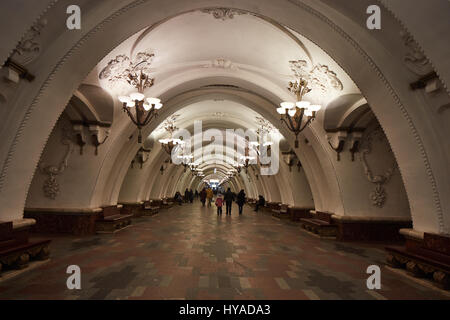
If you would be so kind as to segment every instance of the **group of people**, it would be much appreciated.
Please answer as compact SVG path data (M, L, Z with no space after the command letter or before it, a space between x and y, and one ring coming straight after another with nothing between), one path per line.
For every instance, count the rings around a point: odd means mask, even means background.
M232 192L230 188L228 188L224 195L219 194L216 199L215 204L217 208L217 215L222 215L222 208L224 203L225 203L226 211L226 215L231 215L232 208L232 204L235 200L238 205L239 211L239 215L241 215L243 211L243 207L245 203L246 199L246 196L244 190L242 190L236 195Z
M194 196L198 196L198 192L196 190L195 195L192 189L188 189L186 188L184 195L184 199L183 197L179 191L176 192L174 197L174 201L180 205L182 205L183 201L186 203L188 202L193 203L194 199Z
M235 200L236 204L237 202L239 215L241 215L243 211L243 207L246 201L246 195L243 189L236 195L229 187L224 194L218 194L216 199L215 204L217 208L217 215L222 215L222 208L225 203L226 210L226 215L231 215L232 208L232 204ZM184 202L188 202L193 203L194 197L196 198L199 197L203 207L211 207L214 194L213 189L209 187L207 188L203 188L199 193L196 189L195 194L192 189L186 189L184 195ZM174 197L175 202L179 203L181 205L183 201L183 197L180 192L177 191ZM258 203L255 211L259 210L258 209L258 204L263 205L265 201L263 197L262 203Z

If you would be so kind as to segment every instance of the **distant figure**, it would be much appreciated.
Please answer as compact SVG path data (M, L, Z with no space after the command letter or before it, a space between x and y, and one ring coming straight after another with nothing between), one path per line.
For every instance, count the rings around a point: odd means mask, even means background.
M208 205L208 207L211 207L211 203L213 196L213 191L209 186L208 189L206 191L206 197Z
M226 215L231 215L232 203L234 199L234 197L233 193L232 193L230 188L228 188L224 196L224 200L226 205Z
M194 198L194 194L192 189L190 189L189 192L189 199L190 203L193 203Z
M176 203L177 201L179 205L182 205L182 201L183 201L181 193L177 191L174 197L174 200Z
M238 193L237 197L237 201L236 201L238 205L239 211L239 215L241 215L243 210L243 206L245 203L246 199L246 195L243 189Z
M206 189L204 187L199 194L200 198L201 203L202 201L202 205L204 208L205 204L207 195Z
M219 193L216 199L215 204L217 207L217 215L222 215L222 211L223 201L221 193L220 195Z
M257 212L260 206L264 206L265 204L265 198L261 195L259 195L259 199L256 204L255 209L254 211Z
M196 200L197 198L198 200L199 194L199 193L197 189L195 191L195 196L194 194Z
M184 194L184 202L186 202L186 204L189 200L189 191L186 187Z

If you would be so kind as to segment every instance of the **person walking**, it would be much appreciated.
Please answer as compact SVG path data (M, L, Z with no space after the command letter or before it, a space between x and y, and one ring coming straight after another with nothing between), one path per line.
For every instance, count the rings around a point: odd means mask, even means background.
M239 211L239 215L241 215L243 210L243 206L245 203L246 199L246 195L243 189L238 193L237 197L237 201L236 201L238 205Z
M186 187L184 194L184 201L186 204L189 200L189 191Z
M192 189L190 189L189 192L189 199L190 203L193 203L194 199L194 193Z
M207 190L206 190L207 206L210 207L211 207L211 203L213 198L213 191L209 186Z
M234 199L234 197L233 193L232 193L230 188L228 188L224 196L224 199L226 207L226 215L231 215L232 203Z
M253 211L258 212L260 206L264 206L265 204L265 198L261 195L259 195L259 199L257 203L256 202L255 210Z
M202 205L204 208L205 204L207 195L205 188L203 188L199 194Z
M218 194L217 198L216 199L215 204L217 207L217 215L222 215L222 209L223 203L223 199L221 194Z

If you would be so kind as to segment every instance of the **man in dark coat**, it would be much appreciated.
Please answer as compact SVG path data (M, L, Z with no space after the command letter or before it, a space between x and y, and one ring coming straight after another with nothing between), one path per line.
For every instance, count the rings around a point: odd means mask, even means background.
M199 194L201 202L202 202L202 205L204 208L206 200L206 196L207 196L205 188L203 188Z
M261 195L259 195L259 199L257 203L256 202L255 210L253 211L257 212L260 206L264 206L265 204L265 198Z
M243 189L238 193L237 197L237 201L236 201L238 205L239 211L239 215L241 215L243 210L243 206L245 203L246 199L246 195Z
M226 215L231 215L232 201L233 203L234 198L233 193L232 193L230 188L228 188L224 196L224 200L226 205Z

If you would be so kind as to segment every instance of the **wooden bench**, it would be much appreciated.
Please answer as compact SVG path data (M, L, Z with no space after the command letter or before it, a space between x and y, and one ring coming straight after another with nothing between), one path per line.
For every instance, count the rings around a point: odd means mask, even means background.
M24 219L16 222L0 222L0 275L1 277L1 272L10 269L23 269L27 267L30 260L47 260L50 254L49 247L51 240L29 240L29 230L34 221L29 221L30 219Z
M143 205L144 215L146 216L150 216L154 215L158 213L161 206L162 202L161 200L148 200L150 201L145 201Z
M412 241L407 239L406 246L390 246L385 248L388 254L386 259L388 264L395 268L405 268L407 272L415 277L422 278L428 278L433 279L434 283L439 287L446 290L450 290L450 237L441 235L424 233L422 241Z
M143 209L144 202L140 202L136 203L123 203L119 204L122 205L121 214L130 214L134 217L140 217L144 215L144 207Z
M273 213L271 214L275 217L282 219L289 219L288 209L288 205L280 203L276 209L271 209Z
M311 210L312 218L301 218L300 220L302 228L313 233L318 235L322 237L335 237L337 234L337 226L333 223L332 218L332 214L327 212L323 212Z
M113 233L122 229L130 225L131 223L132 214L124 214L121 212L122 206L118 205L116 206L112 206L104 207L102 212L100 213L98 218L96 222L96 233Z
M289 206L288 209L288 213L290 220L296 222L303 218L311 218L312 216L310 212L310 211L314 209L310 208L308 208L292 206Z
M171 206L172 208L174 203L172 198L163 198L161 204L162 208L167 209L171 208Z

